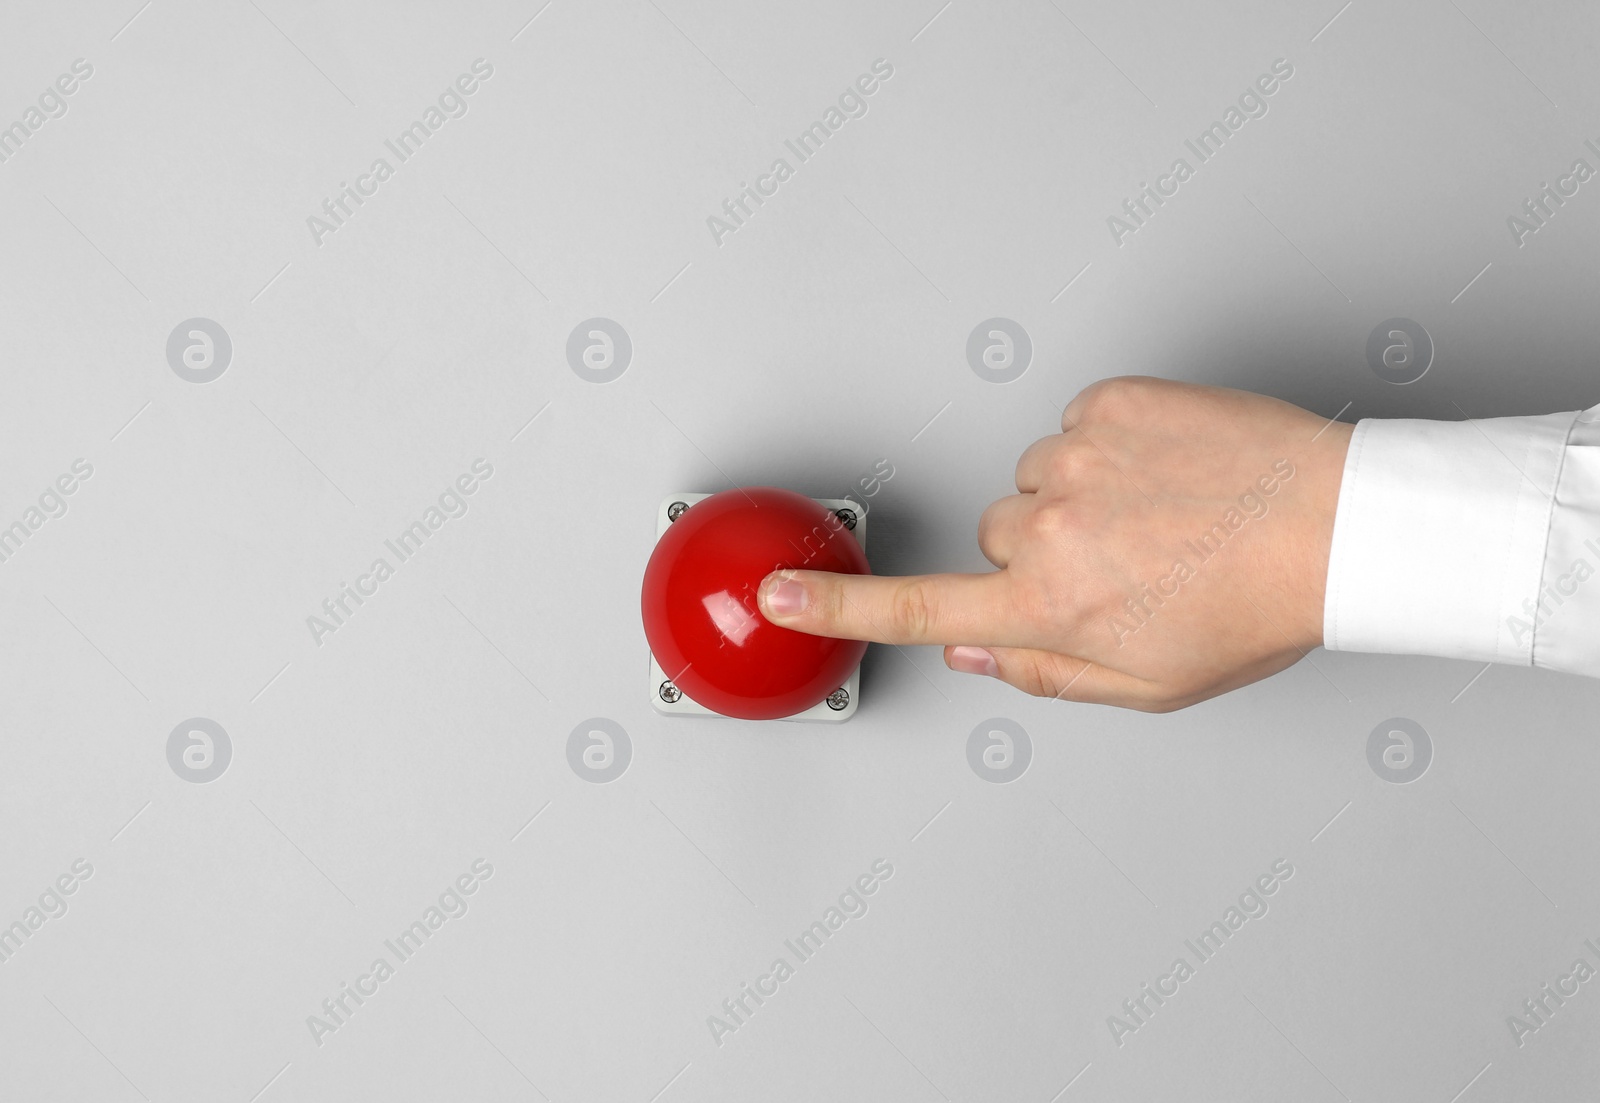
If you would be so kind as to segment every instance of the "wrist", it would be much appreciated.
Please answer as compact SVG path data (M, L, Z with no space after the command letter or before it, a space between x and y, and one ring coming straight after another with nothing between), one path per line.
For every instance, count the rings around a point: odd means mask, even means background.
M1296 608L1299 614L1295 639L1299 649L1306 652L1324 645L1329 569L1343 481L1356 428L1353 424L1334 422L1324 428L1312 444L1305 461L1308 510L1303 533L1303 570L1298 579Z

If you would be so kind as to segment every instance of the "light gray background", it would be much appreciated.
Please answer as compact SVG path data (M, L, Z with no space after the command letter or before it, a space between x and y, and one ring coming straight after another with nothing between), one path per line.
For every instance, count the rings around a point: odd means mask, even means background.
M1600 980L1517 1047L1505 1020L1600 938L1597 684L1514 669L1320 652L1268 682L1169 717L1034 700L998 683L948 672L933 649L869 652L860 714L840 728L659 718L643 695L638 585L663 493L762 483L836 497L882 458L896 473L871 503L874 570L980 569L975 520L1075 391L1101 376L1138 372L1264 390L1329 416L1503 416L1593 404L1600 181L1519 248L1505 219L1600 137L1599 13L1579 2L1121 4L1101 0L760 4L697 0L407 5L122 0L6 6L0 37L0 123L16 118L80 56L95 74L0 170L1 524L11 524L79 457L95 474L1 569L0 922L9 924L79 858L95 872L0 970L0 1098L135 1100L551 1099L1484 1100L1593 1098L1600 1084ZM1119 248L1104 220L1282 56L1296 73L1150 223ZM895 75L748 223L718 247L704 221L880 57ZM1278 858L1297 871L1270 904L1120 1048L1105 1023ZM315 645L305 621L480 456L495 475L345 626ZM454 119L319 248L305 221L480 56L495 70ZM716 1045L706 1021L880 857L895 875L745 1026ZM306 1022L479 857L494 876L335 1033L315 1044ZM1368 332L1393 315L1420 321L1439 349L1423 381L1395 387L1367 367ZM1036 360L1016 383L987 384L964 361L969 330L994 315L1026 327ZM594 315L626 327L635 359L615 383L586 383L564 359L569 331ZM1391 716L1422 724L1436 756L1419 781L1393 786L1368 767L1367 733ZM173 326L198 315L227 329L235 359L215 383L184 383L164 358ZM227 729L234 757L219 780L191 785L167 765L167 733L196 715ZM992 785L967 766L967 734L990 716L1022 724L1034 756L1020 780ZM597 786L568 767L567 733L596 715L626 729L634 758L618 780Z

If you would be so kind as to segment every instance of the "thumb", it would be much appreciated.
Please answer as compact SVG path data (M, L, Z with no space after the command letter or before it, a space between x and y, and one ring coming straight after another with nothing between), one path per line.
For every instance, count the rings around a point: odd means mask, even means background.
M1155 711L1155 696L1150 685L1143 680L1080 658L1044 650L1009 647L980 647L963 645L944 648L946 665L955 671L994 677L1035 697L1054 697L1066 701L1106 704L1149 711Z
M770 622L808 634L902 645L938 644L959 641L997 642L1011 635L1012 613L1006 575L1001 571L979 574L950 573L899 577L782 570L766 575L758 591L758 607Z

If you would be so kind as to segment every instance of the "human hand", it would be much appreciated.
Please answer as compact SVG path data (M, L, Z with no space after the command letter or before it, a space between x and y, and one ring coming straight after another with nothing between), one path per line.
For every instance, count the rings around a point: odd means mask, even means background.
M1277 399L1229 389L1131 376L1101 380L1074 397L1062 415L1063 432L1037 441L1024 452L1016 467L1017 494L993 502L978 521L978 544L996 572L892 577L776 570L758 588L758 606L769 621L805 633L902 645L942 644L950 669L992 675L1030 694L1165 713L1282 671L1322 643L1324 594L1336 506L1352 426L1325 419Z

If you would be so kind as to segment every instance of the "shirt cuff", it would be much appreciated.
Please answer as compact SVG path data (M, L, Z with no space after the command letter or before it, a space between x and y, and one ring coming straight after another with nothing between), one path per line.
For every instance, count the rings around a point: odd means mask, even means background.
M1542 588L1567 440L1580 414L1570 413L1452 422L1403 419L1358 421L1345 461L1330 553L1324 611L1324 647L1333 650L1430 655L1533 666L1538 625L1516 623L1531 620ZM1589 509L1600 509L1600 460L1590 466Z
M1600 405L1578 416L1569 436L1557 488L1543 576L1537 597L1523 605L1516 629L1533 635L1533 663L1537 666L1600 677L1600 552Z

